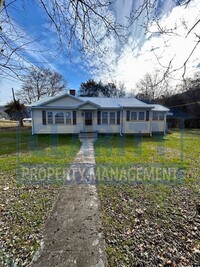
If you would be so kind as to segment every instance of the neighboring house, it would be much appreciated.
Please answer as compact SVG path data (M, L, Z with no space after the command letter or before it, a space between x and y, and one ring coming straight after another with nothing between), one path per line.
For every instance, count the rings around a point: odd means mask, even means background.
M42 99L32 105L32 134L60 133L63 134L72 133L76 134L85 133L118 133L122 135L125 134L135 134L139 133L143 134L162 133L164 134L166 129L166 114L170 110L158 104L147 104L135 98L115 98L93 97L79 97L75 96L75 90L70 90L70 94L66 93L61 95Z
M7 113L5 113L4 109L5 111L5 106L0 106L0 119L10 119Z

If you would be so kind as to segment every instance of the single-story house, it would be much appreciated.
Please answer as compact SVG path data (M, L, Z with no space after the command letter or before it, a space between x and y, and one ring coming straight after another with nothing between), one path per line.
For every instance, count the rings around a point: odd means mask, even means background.
M129 134L136 134L140 133L143 134L162 133L164 134L166 130L166 115L169 109L163 106L156 104L147 104L135 98L119 98L97 97L83 97L75 96L75 90L70 90L70 93L66 93L57 96L45 98L38 101L32 105L32 134L47 134L51 133L53 134L57 133L61 134L100 133L119 133L120 135Z

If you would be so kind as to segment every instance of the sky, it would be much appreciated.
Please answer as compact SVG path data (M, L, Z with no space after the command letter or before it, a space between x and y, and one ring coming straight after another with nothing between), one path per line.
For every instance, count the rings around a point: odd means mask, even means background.
M137 93L136 85L139 80L143 78L146 73L152 73L157 72L161 77L168 66L170 61L171 81L171 87L174 87L181 79L184 72L183 66L188 57L186 72L185 76L192 76L199 70L200 60L200 48L198 45L191 56L190 54L194 47L197 43L200 27L199 23L188 35L189 30L200 18L200 0L192 0L187 6L176 6L173 0L157 0L155 7L155 11L150 17L150 22L145 30L146 16L145 12L141 13L137 21L125 30L126 40L122 41L117 38L113 35L105 37L100 44L101 51L107 51L106 53L96 50L84 54L74 47L70 54L66 48L59 52L57 48L58 41L54 30L49 27L48 21L42 9L38 6L37 1L29 0L24 1L18 0L8 8L13 22L21 36L25 36L25 40L19 40L18 43L28 40L32 41L23 47L20 58L15 61L22 60L26 66L42 66L50 68L62 74L68 83L68 87L78 90L82 82L86 82L88 79L92 78L98 81L107 82L115 81L116 83L123 82L127 91L133 90ZM143 0L116 0L112 5L109 10L101 10L103 16L103 11L111 16L115 21L121 24L126 24L130 16L141 4ZM12 98L11 87L16 91L21 88L22 83L14 77L9 75L3 75L0 71L0 106L6 103ZM15 39L15 33L8 25L4 28L4 34L8 35L11 41ZM169 33L167 34L158 34L159 29L158 25ZM152 19L156 12L159 18L157 25ZM102 28L98 33L103 36L105 29ZM92 25L95 31L95 25Z

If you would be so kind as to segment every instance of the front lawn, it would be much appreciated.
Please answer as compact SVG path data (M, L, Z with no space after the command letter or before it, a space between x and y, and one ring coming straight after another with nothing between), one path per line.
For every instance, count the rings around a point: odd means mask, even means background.
M198 209L200 201L199 199L200 187L200 130L186 130L181 132L177 130L173 134L167 135L164 138L160 136L148 137L134 136L136 137L103 136L96 141L95 146L97 169L97 174L99 183L98 188L101 205L102 216L109 266L199 266L200 258L200 215Z
M61 187L64 182L66 171L73 160L80 147L80 143L77 137L66 135L36 135L32 136L30 129L21 130L22 129L5 129L0 131L0 219L0 266L27 266L37 249L42 238L42 231L43 227L53 203L59 192Z

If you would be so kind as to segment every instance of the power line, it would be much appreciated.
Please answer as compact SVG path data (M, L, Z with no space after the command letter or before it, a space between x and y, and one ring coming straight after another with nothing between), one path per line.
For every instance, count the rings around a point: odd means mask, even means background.
M175 107L184 106L198 104L199 106L200 102L200 101L195 101L197 102L193 102L185 104L178 105L172 106L168 106L171 107Z

